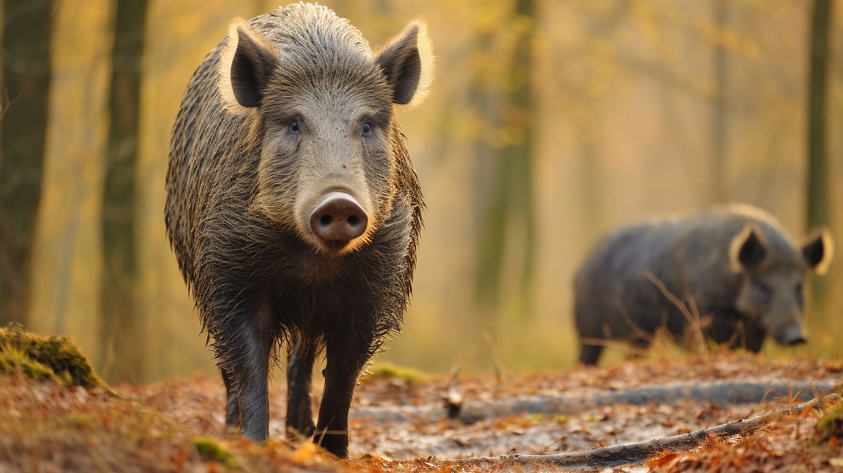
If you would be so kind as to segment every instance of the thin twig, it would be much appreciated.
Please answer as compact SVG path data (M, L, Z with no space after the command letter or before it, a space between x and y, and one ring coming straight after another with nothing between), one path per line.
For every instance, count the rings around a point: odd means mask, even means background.
M661 280L650 271L646 270L644 273L647 278L657 286L657 287L663 294L669 300L680 310L694 331L694 337L698 347L705 347L705 342L699 324L699 316L698 313L696 319L687 306L666 287Z
M494 366L494 371L496 380L499 385L504 383L504 370L502 361L499 356L496 349L495 350L493 339L490 333L485 329L481 330L481 335L485 342Z

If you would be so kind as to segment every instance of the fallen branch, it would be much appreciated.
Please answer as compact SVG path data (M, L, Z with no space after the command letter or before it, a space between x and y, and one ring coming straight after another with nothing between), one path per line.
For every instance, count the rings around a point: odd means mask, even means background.
M779 418L789 415L798 415L808 409L818 409L830 402L840 402L841 396L834 393L806 403L792 406L788 409L772 412L745 420L738 420L713 427L675 436L656 439L644 442L600 448L584 451L546 455L514 455L495 457L477 457L439 461L442 466L467 468L471 467L484 469L514 467L524 468L561 467L578 469L583 468L600 468L634 464L655 457L665 451L685 451L698 446L711 437L719 438L748 434Z
M525 396L479 404L464 400L458 417L465 423L470 424L482 419L505 417L522 414L565 415L576 414L595 407L620 404L643 405L652 403L671 404L687 401L702 403L714 403L722 406L757 403L799 392L794 401L805 402L830 391L833 387L832 380L779 380L753 381L724 380L707 383L682 383L664 386L643 386L619 390L582 390L578 392L559 396ZM369 419L379 422L413 422L421 420L434 422L449 414L448 409L434 405L422 406L364 406L352 409L349 417L353 419Z

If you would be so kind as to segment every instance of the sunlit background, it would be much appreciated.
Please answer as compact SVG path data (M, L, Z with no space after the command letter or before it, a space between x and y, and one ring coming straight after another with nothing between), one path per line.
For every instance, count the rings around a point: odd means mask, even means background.
M326 4L355 25L375 49L417 16L428 21L438 65L432 93L422 106L399 116L428 202L413 296L403 335L390 342L380 359L439 373L458 363L471 372L573 367L577 350L572 318L572 276L598 236L620 224L651 215L694 212L734 200L753 204L773 212L798 242L817 224L826 224L840 242L843 234L843 6L815 16L815 1L719 0L509 0L333 0ZM206 53L226 35L229 21L238 16L248 19L278 6L277 2L214 0L5 0L2 13L3 115L0 153L0 324L16 320L35 332L73 335L108 381L150 381L215 369L196 315L166 239L163 216L165 175L171 127L187 81ZM814 279L824 297L812 300L807 318L810 343L798 352L843 355L843 261L837 260L826 277ZM809 186L809 129L823 130L826 136L815 135L815 156L825 156L816 173L828 182ZM828 39L816 48L827 67L811 76L812 31L822 40L824 23ZM825 77L814 103L826 110L809 121L811 78ZM819 211L809 220L809 188L818 191L811 206Z

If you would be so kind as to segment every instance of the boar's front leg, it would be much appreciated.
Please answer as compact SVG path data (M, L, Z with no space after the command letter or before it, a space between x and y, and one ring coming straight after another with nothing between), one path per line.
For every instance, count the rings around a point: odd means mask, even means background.
M333 454L341 458L348 457L348 414L354 390L360 373L368 358L372 339L369 331L363 328L343 327L338 330L333 330L327 341L327 349L324 392L320 407L314 441Z
M601 345L595 345L582 343L581 347L581 351L579 359L580 362L585 365L596 365L599 359L604 347Z
M765 329L761 325L757 319L746 323L744 327L744 348L750 352L757 353L761 350L767 334Z
M273 319L268 306L265 304L253 312L245 311L240 314L230 316L227 320L236 322L226 328L225 336L216 338L215 346L224 374L228 371L230 378L226 383L229 390L232 384L236 393L241 431L246 438L255 441L262 441L268 439L269 411L268 388L269 362L270 354L275 338L276 331L272 324ZM235 411L229 398L229 408L227 412L227 423Z
M315 427L313 421L311 407L311 385L313 365L317 349L315 345L306 335L299 335L295 341L288 357L287 374L287 387L288 391L287 399L286 435L289 440L301 440L310 437L313 433Z

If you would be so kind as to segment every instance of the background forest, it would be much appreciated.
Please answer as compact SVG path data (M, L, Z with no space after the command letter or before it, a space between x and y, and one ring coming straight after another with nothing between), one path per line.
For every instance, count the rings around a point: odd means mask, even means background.
M658 214L694 212L731 201L749 202L775 214L798 242L816 225L827 225L839 243L843 240L843 5L830 0L692 0L461 0L328 0L327 5L352 22L376 48L416 16L427 19L438 60L432 95L422 106L400 117L428 204L412 301L404 332L379 359L432 371L446 371L455 361L473 370L569 367L576 361L576 340L572 319L572 276L598 236L621 223ZM225 35L232 17L250 18L278 6L276 0L5 0L2 4L2 132L0 136L0 325L14 320L37 332L73 335L106 380L146 382L214 368L196 314L167 243L163 220L164 186L170 130L188 79L204 57ZM843 355L843 264L839 257L825 278L816 278L807 316L809 344L798 351Z

